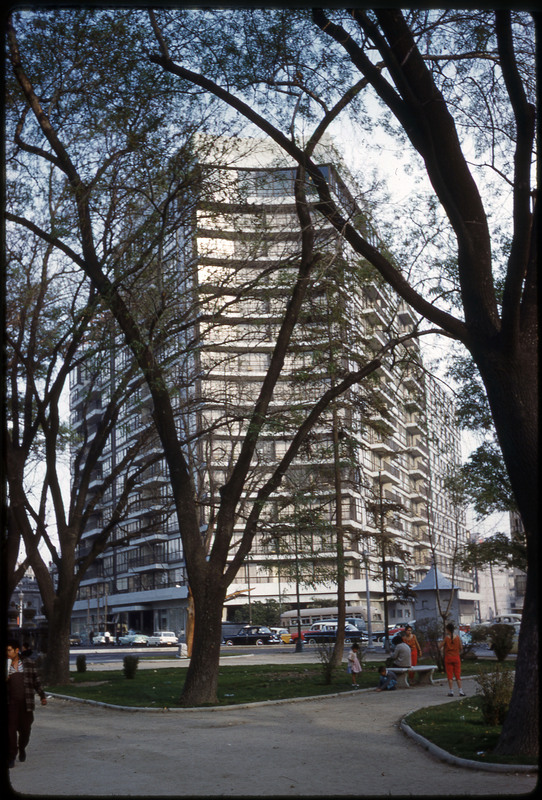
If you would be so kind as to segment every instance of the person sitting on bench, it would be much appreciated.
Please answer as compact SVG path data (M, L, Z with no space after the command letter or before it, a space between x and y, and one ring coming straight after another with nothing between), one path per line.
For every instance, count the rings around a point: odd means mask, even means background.
M407 641L406 642L407 634L404 630L401 635L401 641L395 648L393 654L393 662L392 667L408 668L412 666L411 657L411 649Z

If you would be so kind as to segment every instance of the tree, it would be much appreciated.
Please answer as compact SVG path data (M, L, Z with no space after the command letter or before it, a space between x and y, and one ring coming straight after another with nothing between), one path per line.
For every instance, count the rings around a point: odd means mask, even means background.
M482 568L494 564L510 569L527 570L526 550L524 542L509 538L505 533L497 533L480 541L473 541L468 544L461 553L462 565L464 569Z
M219 30L230 43L226 58L212 64L204 36L208 19L217 13L168 15L168 42L154 21L159 51L150 59L186 85L191 83L224 101L276 142L308 172L319 194L318 208L358 254L366 258L413 309L464 346L479 371L491 411L491 415L526 534L529 569L513 697L497 751L535 754L538 740L538 689L536 663L538 656L537 598L538 574L537 382L536 195L531 187L535 125L533 34L533 16L504 9L493 12L405 11L390 9L315 10L294 15L276 11L228 11ZM439 209L455 252L444 264L437 256L435 263L450 290L433 300L424 280L418 289L416 275L398 266L338 209L326 180L306 150L292 136L301 115L312 120L328 115L332 92L336 111L361 82L389 113L388 131L396 134L421 159L431 186L433 209ZM509 192L512 200L501 230L489 216L497 182ZM183 66L183 52L176 53L173 23L184 46L189 27L198 28L198 48L189 49L190 65ZM468 136L462 136L461 126L474 137L476 167L470 163ZM371 124L376 112L363 117L358 108L357 122ZM193 64L199 60L206 72Z
M54 258L52 249L30 234L19 236L10 229L6 278L7 297L5 338L7 415L4 421L4 455L7 486L8 546L16 557L22 543L26 556L21 566L31 565L35 573L48 622L45 671L48 682L65 683L69 682L69 638L73 606L79 586L98 557L110 543L111 534L126 509L129 495L143 470L135 463L149 434L145 431L114 469L102 474L99 458L127 393L133 390L134 381L118 382L104 408L96 408L93 389L100 380L104 352L103 337L107 327L107 315L100 312L100 299L84 278L74 285L73 271ZM89 547L81 543L84 530L99 501L121 474L127 476L110 519ZM84 370L88 376L87 395L80 403L81 419L70 429L62 420L65 389L71 371ZM8 566L8 586L12 592L21 573L13 560ZM71 450L73 470L69 490L64 490L68 446Z
M458 401L457 410L458 423L464 428L484 437L482 443L472 451L460 471L464 492L479 518L486 516L494 512L506 512L517 511L517 506L499 444L496 438L487 398L474 362L455 353L448 374L459 387L457 394Z
M7 517L10 583L15 582L28 563L36 575L48 623L46 675L54 683L69 682L69 638L72 608L82 581L115 535L115 545L126 543L130 537L122 533L122 523L140 479L158 458L153 452L140 456L154 435L152 424L135 436L113 468L102 472L101 455L127 397L131 397L143 380L128 368L116 382L101 406L95 402L119 331L96 290L76 267L70 245L74 246L64 183L56 178L54 160L32 140L24 125L26 110L22 108L11 83L8 88L9 123L14 133L7 152L9 209L6 323L7 407L4 456L8 494ZM45 46L43 17L28 34L37 71L52 69L48 59L58 57L56 108L57 119L70 109L72 130L82 153L86 143L102 129L109 175L98 172L94 211L98 220L104 256L115 267L134 247L134 237L142 241L150 232L142 219L134 220L134 195L147 189L150 183L135 185L134 151L152 132L155 119L144 113L139 127L127 125L119 144L113 122L123 129L118 109L109 104L109 127L96 107L88 106L95 115L91 122L83 110L95 88L96 58L102 60L101 36L107 28L86 26L89 17L84 11L72 26L60 15L50 38L71 36L76 59L70 70L57 49ZM77 370L86 374L77 410L79 417L70 428L65 421L65 395L69 374ZM147 283L145 295L137 300L140 315L163 314ZM107 492L115 496L109 520L99 521L95 509ZM86 63L88 98L82 98L75 75ZM81 538L93 518L99 531L92 541ZM72 473L69 490L64 490L70 450ZM44 163L33 173L31 162L37 151ZM19 569L15 567L22 540L26 555ZM153 234L162 242L165 234L159 221ZM123 174L115 158L115 149L125 160ZM116 33L128 41L127 29L119 25ZM87 46L86 58L77 56L83 41ZM20 225L22 209L26 215L24 228ZM145 246L139 241L139 255L143 257ZM152 192L146 192L147 203L152 205ZM133 111L136 118L143 108L141 104ZM159 240L152 243L161 257ZM127 189L127 177L132 174L132 186ZM108 244L112 240L117 248L114 254ZM132 287L127 280L125 288L128 295ZM120 80L128 74L119 72Z
M172 171L171 183L164 187L162 158L172 138L166 124L165 145L153 137L161 122L160 88L145 75L137 82L139 63L130 50L130 69L123 62L127 43L118 52L120 65L111 84L95 85L96 103L80 109L77 79L85 69L91 81L100 43L111 32L133 45L139 30L125 14L113 19L107 11L94 19L86 13L66 29L63 17L40 17L39 29L55 57L72 52L67 45L87 33L89 48L88 59L81 59L76 49L73 65L66 61L66 76L76 75L75 84L56 89L49 114L43 104L49 101L50 81L61 80L64 75L43 69L28 51L29 69L40 86L36 89L25 68L14 25L8 31L11 65L20 90L13 89L13 105L20 104L17 146L31 163L33 158L51 165L64 203L64 229L40 227L23 206L19 213L8 212L7 219L36 233L42 240L65 254L89 278L113 316L153 398L153 418L169 470L172 493L182 537L195 614L193 651L182 698L188 704L216 701L222 608L228 588L246 559L257 531L262 511L322 413L337 397L378 369L386 352L401 344L400 336L344 374L337 383L295 406L285 454L247 500L246 485L256 473L257 444L266 425L273 427L285 409L272 410L271 402L314 270L321 265L322 255L314 246L315 230L306 198L304 174L300 168L295 185L300 251L287 261L283 309L268 368L255 398L238 422L225 481L217 487L216 504L211 507L206 534L202 536L198 487L187 446L173 403L175 394L168 383L167 362L162 356L165 334L182 333L196 351L202 342L189 336L202 322L218 326L225 304L221 292L212 290L208 302L220 308L205 315L189 290L181 297L190 307L180 321L163 312L168 296L151 283L158 241L153 224L161 231L174 198L181 198L181 207L190 193L193 170L179 174L171 152L165 162ZM151 214L143 245L136 231L127 238L124 228L137 214L138 202L148 189L157 214ZM141 107L118 104L127 83L134 82L141 105L147 90L151 106L140 131ZM33 30L26 31L22 25L24 44L33 44ZM152 178L157 179L163 201L158 205ZM116 222L104 237L104 220ZM245 285L235 294L233 302L242 300ZM226 428L236 421L226 417L220 424ZM142 297L138 277L149 292ZM129 246L138 243L134 257ZM235 527L241 522L243 527L239 536ZM83 140L73 134L81 129ZM100 125L88 126L89 119ZM151 179L142 183L142 174Z
M384 490L381 472L379 473L378 484L376 488L377 497L367 505L373 517L375 527L378 532L375 536L378 546L380 558L380 570L382 578L384 619L384 635L383 639L386 652L390 652L389 631L389 599L388 584L390 568L396 563L394 559L405 560L406 554L388 531L386 521L388 516L403 509L401 505L392 501L384 500Z

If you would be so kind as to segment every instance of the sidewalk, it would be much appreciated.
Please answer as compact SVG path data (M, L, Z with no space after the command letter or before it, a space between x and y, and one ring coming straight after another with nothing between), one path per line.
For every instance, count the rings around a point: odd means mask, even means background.
M401 690L388 694L361 690L332 697L230 708L141 712L117 710L52 698L46 707L37 706L27 761L10 770L11 787L23 797L78 796L202 797L313 796L329 797L482 796L519 796L532 792L537 784L537 774L489 773L440 762L401 731L400 719L414 709L449 702L445 681L439 685ZM258 663L260 656L226 655L221 663ZM315 660L314 654L306 652L285 657L287 663ZM474 680L463 681L467 697L475 693ZM163 662L142 660L141 669ZM186 665L185 659L174 659L180 665Z

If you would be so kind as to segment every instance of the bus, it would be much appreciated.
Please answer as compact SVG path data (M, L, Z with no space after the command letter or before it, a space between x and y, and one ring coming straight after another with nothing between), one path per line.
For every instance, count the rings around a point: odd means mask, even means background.
M338 607L332 605L331 607L313 608L301 609L301 631L309 630L315 622L330 620L336 621L338 617ZM355 625L362 630L366 629L366 606L346 606L346 623ZM291 632L297 631L298 627L298 615L297 610L290 610L284 612L280 615L281 625L286 628Z

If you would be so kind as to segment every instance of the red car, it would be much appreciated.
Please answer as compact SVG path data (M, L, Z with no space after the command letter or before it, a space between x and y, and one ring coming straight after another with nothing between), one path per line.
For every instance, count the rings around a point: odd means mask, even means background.
M290 643L294 643L297 641L298 637L298 631L292 631L291 634ZM305 634L302 630L301 635L301 641L305 641Z

